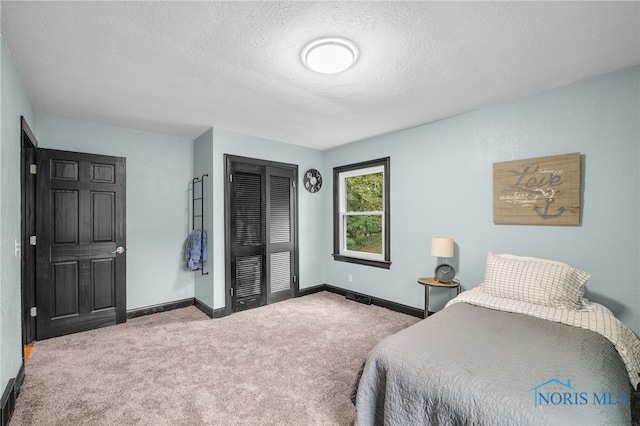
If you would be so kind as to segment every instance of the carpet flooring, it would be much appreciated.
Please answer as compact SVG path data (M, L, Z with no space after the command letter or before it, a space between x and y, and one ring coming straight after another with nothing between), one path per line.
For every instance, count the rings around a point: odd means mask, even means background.
M382 338L415 323L420 319L375 306L364 305L326 291L238 313L219 319L210 319L194 306L132 319L121 325L36 342L26 365L26 377L17 401L11 425L322 425L351 425L356 414L349 398L350 387L365 356Z

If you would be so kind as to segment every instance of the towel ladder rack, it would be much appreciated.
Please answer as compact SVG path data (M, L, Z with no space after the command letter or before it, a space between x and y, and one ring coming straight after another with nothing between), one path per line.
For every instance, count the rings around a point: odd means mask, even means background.
M209 176L208 174L204 174L199 178L196 177L192 179L192 230L196 230L196 219L199 218L200 220L200 231L204 233L204 178ZM196 209L196 201L200 201L200 205L199 214L197 214ZM204 272L203 268L198 267L195 271L200 270L202 275L208 275L208 272ZM199 185L200 187L200 195L198 198L197 196L196 186Z

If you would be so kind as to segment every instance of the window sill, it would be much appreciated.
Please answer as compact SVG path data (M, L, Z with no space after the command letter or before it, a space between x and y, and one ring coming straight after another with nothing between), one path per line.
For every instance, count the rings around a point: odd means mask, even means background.
M382 261L367 259L346 256L334 253L332 255L335 261L339 261L369 266L381 268L386 269L390 269L391 263L390 261Z

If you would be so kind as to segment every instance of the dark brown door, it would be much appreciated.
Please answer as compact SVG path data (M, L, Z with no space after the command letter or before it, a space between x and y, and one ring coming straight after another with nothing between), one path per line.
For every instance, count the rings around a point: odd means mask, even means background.
M37 153L36 278L37 338L42 339L120 323L126 321L126 237L125 214L125 158L53 150L39 149Z
M297 166L231 156L226 156L226 168L228 179L226 190L226 251L227 303L228 311L235 312L260 306L297 295L297 239L295 178L297 174Z

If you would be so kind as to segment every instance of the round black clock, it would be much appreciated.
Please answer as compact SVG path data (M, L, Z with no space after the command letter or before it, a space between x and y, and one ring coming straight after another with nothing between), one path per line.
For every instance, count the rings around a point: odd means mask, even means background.
M444 283L450 283L453 279L455 275L455 270L451 265L445 264L439 264L435 269L434 274L437 281Z
M318 192L321 188L322 184L322 177L319 171L315 169L308 169L304 174L303 180L304 186L306 190L312 193Z

